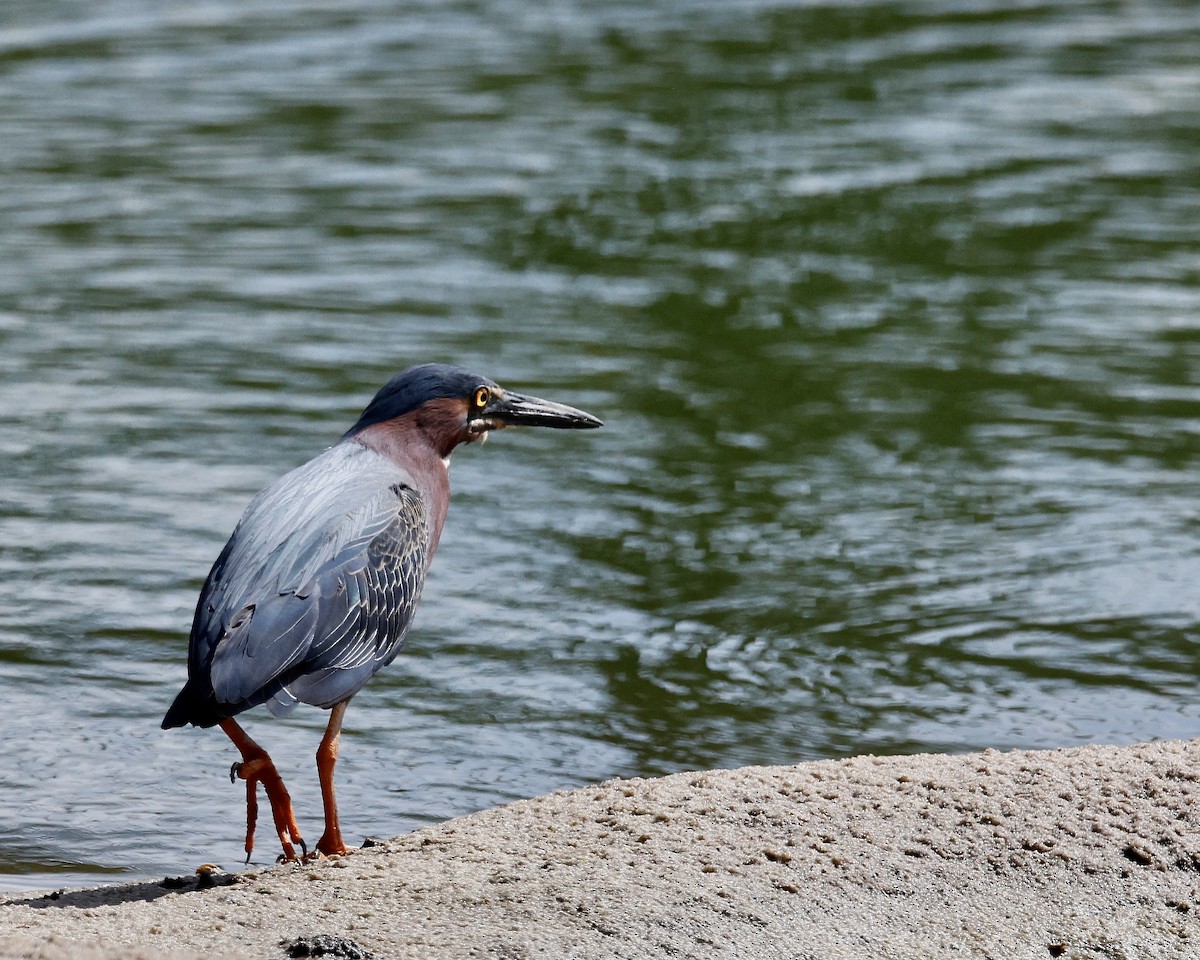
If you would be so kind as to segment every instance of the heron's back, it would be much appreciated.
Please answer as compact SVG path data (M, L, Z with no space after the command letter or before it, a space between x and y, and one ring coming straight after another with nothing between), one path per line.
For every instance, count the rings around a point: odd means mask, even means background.
M164 727L194 723L205 726L267 701L275 712L284 712L298 701L326 707L352 696L378 669L396 657L413 616L437 532L431 529L434 516L414 475L386 457L355 442L342 442L278 480L255 496L209 574L197 605L190 641L188 682L165 718Z

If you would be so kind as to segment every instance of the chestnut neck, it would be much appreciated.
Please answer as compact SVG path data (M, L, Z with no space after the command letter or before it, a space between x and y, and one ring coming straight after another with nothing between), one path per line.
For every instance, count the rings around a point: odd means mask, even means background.
M430 401L409 414L365 427L348 438L388 458L410 473L429 513L431 542L430 557L438 542L449 506L450 490L448 470L450 454L457 445L471 439L465 427L465 405L454 404L463 409L448 409L454 401Z

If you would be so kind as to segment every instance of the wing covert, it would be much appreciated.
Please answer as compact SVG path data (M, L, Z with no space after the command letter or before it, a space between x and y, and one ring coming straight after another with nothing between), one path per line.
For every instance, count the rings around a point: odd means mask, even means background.
M206 672L217 701L237 711L270 700L274 712L284 711L298 700L327 707L352 695L399 651L416 607L429 557L430 531L426 508L409 477L389 462L362 461L371 451L340 453L336 446L323 466L319 457L261 493L253 502L214 567L198 603L192 638L192 667Z

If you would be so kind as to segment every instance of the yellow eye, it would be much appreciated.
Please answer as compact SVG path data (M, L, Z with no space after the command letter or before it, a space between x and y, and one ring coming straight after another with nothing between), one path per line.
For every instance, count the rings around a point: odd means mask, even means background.
M474 405L477 409L481 409L485 407L491 398L491 391L486 387L480 386L475 392L473 400Z

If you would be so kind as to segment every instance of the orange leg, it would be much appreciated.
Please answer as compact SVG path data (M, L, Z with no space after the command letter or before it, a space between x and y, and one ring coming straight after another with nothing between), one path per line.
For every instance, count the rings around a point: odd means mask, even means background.
M341 835L333 782L334 768L339 754L339 740L344 712L349 700L337 704L332 708L326 731L316 753L316 760L321 789L325 820L325 830L316 846L318 853L328 856L344 854L348 852Z
M296 822L290 796L269 755L231 717L220 720L221 729L228 735L243 757L243 762L234 764L231 770L231 782L236 776L246 780L247 794L247 830L245 844L248 864L253 848L258 808L256 791L258 782L262 784L271 806L276 831L282 846L284 860L297 860L293 843L299 844L303 853L305 845Z

